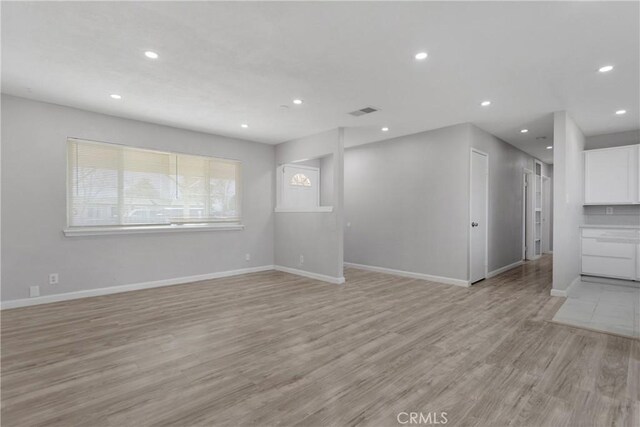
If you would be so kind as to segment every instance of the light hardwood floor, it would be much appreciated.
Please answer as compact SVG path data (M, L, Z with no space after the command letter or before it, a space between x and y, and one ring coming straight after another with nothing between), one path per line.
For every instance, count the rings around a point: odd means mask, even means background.
M550 259L546 257L466 289L348 268L346 285L332 285L278 272L270 272L11 310L2 311L2 426L27 426L264 425L336 426L347 425L395 426L398 412L447 412L448 425L517 426L640 426L640 341L583 330L548 322L563 301L549 296L551 277Z

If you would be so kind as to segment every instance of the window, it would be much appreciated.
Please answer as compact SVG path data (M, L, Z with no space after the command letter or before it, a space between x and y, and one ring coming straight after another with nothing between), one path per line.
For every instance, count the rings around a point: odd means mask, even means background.
M237 161L167 152L138 149L119 145L93 142L75 139L68 139L68 227L132 226L216 223L222 222L240 223L240 185L241 163Z
M302 173L298 173L294 175L293 176L290 181L290 185L294 186L298 186L311 187L311 182L309 178L305 175Z

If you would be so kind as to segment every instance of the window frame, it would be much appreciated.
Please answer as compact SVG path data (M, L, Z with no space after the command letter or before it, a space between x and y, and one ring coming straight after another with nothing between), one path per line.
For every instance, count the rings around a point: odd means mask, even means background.
M294 174L289 182L289 186L300 187L312 187L312 184L310 180L305 174L301 173L298 173ZM299 183L296 179L298 177L302 177L304 180ZM319 169L318 172L319 174Z
M67 161L65 174L66 180L66 225L63 230L64 236L87 236L109 234L133 234L190 231L224 231L243 230L244 226L242 222L243 194L243 162L237 159L233 159L175 151L160 150L133 146L124 144L98 141L74 137L67 137L65 145ZM237 217L212 221L208 220L199 222L183 221L178 220L167 224L135 224L71 225L71 218L73 207L72 191L73 181L71 174L71 168L74 161L71 156L73 156L72 143L104 145L117 147L123 151L128 149L137 151L178 156L191 156L237 164L235 186L235 192ZM121 204L123 199L122 188L120 187L118 193L118 210L121 211ZM206 197L210 204L211 195ZM122 173L123 169L117 172ZM121 223L123 218L119 218Z

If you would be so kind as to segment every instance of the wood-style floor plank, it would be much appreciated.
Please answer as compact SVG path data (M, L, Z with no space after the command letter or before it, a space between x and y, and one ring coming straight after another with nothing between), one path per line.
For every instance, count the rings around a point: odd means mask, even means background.
M549 323L563 299L550 297L551 258L545 257L473 286L471 289L347 268L345 286L332 285L279 272L266 272L161 288L3 311L1 315L1 421L3 426L132 426L261 425L338 426L347 425L396 426L398 412L447 413L448 426L588 426L605 425L640 426L640 341Z

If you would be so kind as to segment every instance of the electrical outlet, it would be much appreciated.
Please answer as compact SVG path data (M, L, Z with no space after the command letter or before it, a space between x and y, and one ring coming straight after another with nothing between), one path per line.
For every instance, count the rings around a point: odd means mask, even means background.
M59 278L58 273L53 273L49 275L49 284L51 285L55 285L59 283Z
M30 286L29 289L29 296L32 297L36 297L40 296L40 291L39 286Z
M249 262L251 260L251 256L250 253L247 253L245 256L245 261Z
M613 215L614 211L614 208L612 207L606 207L605 212L606 215Z
M302 255L300 255L299 260L300 265L303 265L304 263L304 256Z

